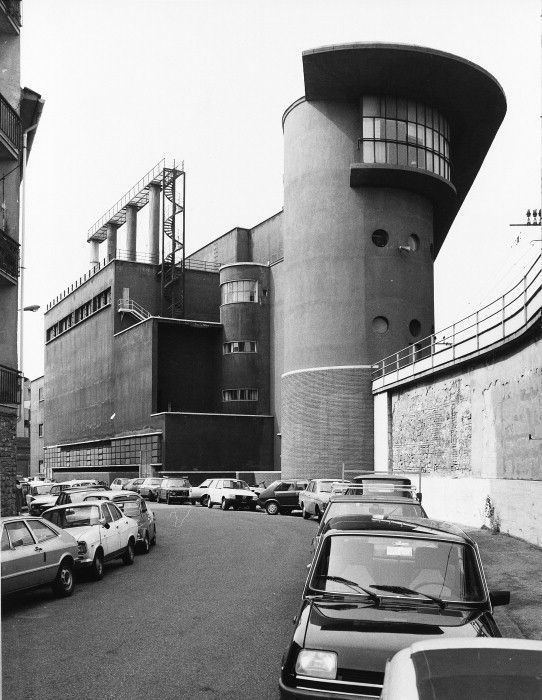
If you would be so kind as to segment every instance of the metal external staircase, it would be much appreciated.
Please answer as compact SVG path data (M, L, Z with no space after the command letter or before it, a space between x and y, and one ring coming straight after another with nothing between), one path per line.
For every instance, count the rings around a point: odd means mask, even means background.
M145 320L151 317L151 314L144 308L131 299L126 299L122 298L118 300L118 309L119 313L129 313L141 321Z

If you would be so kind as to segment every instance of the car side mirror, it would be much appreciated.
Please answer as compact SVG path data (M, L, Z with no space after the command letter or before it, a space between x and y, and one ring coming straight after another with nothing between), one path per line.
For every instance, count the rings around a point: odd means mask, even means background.
M499 606L508 605L510 602L510 591L500 590L495 591L490 591L489 596L492 606Z
M109 523L107 522L105 518L101 518L99 522L105 529L109 529L110 527Z

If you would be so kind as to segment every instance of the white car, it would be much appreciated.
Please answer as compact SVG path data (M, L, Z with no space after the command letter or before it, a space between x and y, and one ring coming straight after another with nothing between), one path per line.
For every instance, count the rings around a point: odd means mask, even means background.
M202 506L206 506L208 501L208 489L210 485L213 481L213 479L206 479L198 486L190 487L189 492L189 499L192 504L198 503L199 502Z
M92 576L96 579L102 579L104 571L104 563L120 557L126 565L131 565L134 560L136 543L138 532L138 524L134 519L124 516L120 509L110 501L86 502L58 506L50 509L43 514L44 518L72 535L78 541L78 554L75 567L90 569Z
M97 484L97 480L71 480L66 482L44 484L33 487L37 490L36 494L33 493L34 489L27 496L27 503L29 510L29 514L35 516L41 516L44 511L54 506L59 495L65 490L76 487L92 486Z
M248 484L242 480L230 479L213 479L207 488L208 494L207 507L211 508L215 505L220 505L222 510L226 510L232 507L233 509L244 508L248 508L251 510L256 510L257 500L257 495L249 489Z
M424 698L475 698L479 700L507 700L511 698L542 698L542 641L504 638L483 638L448 637L444 639L432 639L416 643L398 652L387 662L381 698L385 700L420 700Z
M314 515L319 520L323 514L334 490L338 485L350 483L348 481L340 479L313 479L308 484L306 489L299 494L299 504L301 508L303 518L307 519Z

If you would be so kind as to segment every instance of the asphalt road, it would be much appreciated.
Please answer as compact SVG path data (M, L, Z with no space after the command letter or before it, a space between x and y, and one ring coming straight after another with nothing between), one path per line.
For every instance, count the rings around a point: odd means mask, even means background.
M95 698L222 698L278 698L277 685L281 657L293 630L292 619L298 609L316 522L303 520L300 516L270 516L260 513L211 510L197 506L171 506L151 504L157 515L157 544L148 555L138 555L133 566L127 567L118 562L108 566L103 581L80 580L72 598L56 600L48 588L4 598L2 614L2 661L3 697L7 700Z

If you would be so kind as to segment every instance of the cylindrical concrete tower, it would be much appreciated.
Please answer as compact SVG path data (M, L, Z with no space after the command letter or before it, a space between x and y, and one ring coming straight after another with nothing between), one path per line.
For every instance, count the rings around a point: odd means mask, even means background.
M433 332L433 260L504 116L505 102L501 88L487 72L457 57L416 47L362 44L319 49L303 53L306 95L288 108L284 116L284 250L286 286L284 308L284 373L282 379L282 476L338 476L342 470L373 468L373 400L371 392L371 364L408 345L412 345Z
M265 265L253 263L236 263L221 267L220 272L221 300L220 319L222 324L221 391L222 412L242 414L269 414L270 406L270 358L269 335L269 268Z

